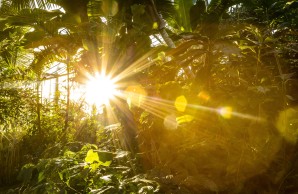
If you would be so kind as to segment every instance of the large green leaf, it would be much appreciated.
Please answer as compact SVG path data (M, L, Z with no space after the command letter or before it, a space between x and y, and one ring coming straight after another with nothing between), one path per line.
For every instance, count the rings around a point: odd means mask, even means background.
M110 166L113 155L112 153L106 152L94 152L91 148L87 153L85 160L86 161L84 162L91 163L91 167L93 171L97 169L100 165L105 166Z
M96 162L100 162L99 157L97 152L94 152L91 148L87 153L85 160L85 162L92 163Z

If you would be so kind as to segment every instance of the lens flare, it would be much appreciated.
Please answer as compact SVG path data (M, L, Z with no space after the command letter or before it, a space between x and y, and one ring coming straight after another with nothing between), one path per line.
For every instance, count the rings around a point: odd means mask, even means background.
M204 102L208 102L210 100L210 96L208 92L206 91L201 91L197 96L200 100L200 101Z
M140 107L144 102L147 95L147 93L145 89L140 85L134 85L127 87L125 91L126 96L126 100L130 108L133 105Z
M186 100L185 96L180 96L178 97L177 97L174 104L177 110L181 112L184 112L186 110L187 104L187 98Z
M295 108L289 108L280 112L278 118L276 122L276 127L281 135L282 136L289 142L293 144L294 144L297 142L298 138L298 119L297 121L298 115L298 107L293 107Z
M177 129L178 125L177 121L176 120L176 116L174 115L169 115L164 118L164 123L163 123L166 129L172 130Z
M223 118L228 119L232 117L233 111L232 113L232 108L230 107L222 107L224 108L220 108L218 111L218 112Z

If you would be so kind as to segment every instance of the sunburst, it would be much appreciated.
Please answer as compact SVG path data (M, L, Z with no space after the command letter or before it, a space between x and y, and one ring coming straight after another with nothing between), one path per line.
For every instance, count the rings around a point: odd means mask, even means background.
M105 73L100 74L98 73L94 76L90 76L86 84L85 85L86 91L85 98L86 102L90 104L94 104L98 106L104 105L108 105L113 98L117 95L117 87L118 87L114 79L110 78L112 77L104 74Z

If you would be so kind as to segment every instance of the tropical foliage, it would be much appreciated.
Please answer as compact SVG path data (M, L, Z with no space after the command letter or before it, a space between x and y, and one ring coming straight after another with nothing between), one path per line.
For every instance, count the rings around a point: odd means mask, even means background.
M231 0L192 1L188 0L126 0L2 0L0 6L0 167L0 193L196 193L297 193L298 189L295 181L298 174L297 167L297 104L298 8L298 0L277 0L261 1ZM103 72L117 81L117 95L107 104L91 105L86 98L74 98L78 92L77 88L87 85L91 78ZM52 80L52 94L47 98L45 82ZM100 91L100 97L107 91Z

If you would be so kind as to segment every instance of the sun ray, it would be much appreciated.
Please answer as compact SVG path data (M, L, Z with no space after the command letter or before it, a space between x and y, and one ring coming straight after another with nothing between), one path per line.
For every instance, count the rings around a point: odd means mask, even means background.
M152 50L147 53L131 64L126 68L122 70L123 66L122 66L125 60L121 58L115 59L115 65L108 64L110 51L107 47L103 52L103 56L101 58L101 67L99 73L94 77L108 77L108 80L112 80L112 84L117 84L117 89L112 85L105 81L105 86L101 88L98 85L96 91L100 91L100 95L96 95L95 101L97 100L99 104L105 104L107 105L110 100L121 109L123 108L121 104L126 101L134 106L139 107L152 114L162 119L172 114L177 115L193 113L191 110L204 111L211 112L220 116L226 119L230 119L233 117L258 121L263 121L264 119L252 115L236 112L232 110L232 107L210 107L194 104L189 104L184 96L180 96L174 101L167 100L152 96L148 96L145 89L138 89L139 86L134 86L126 79L138 73L139 73L155 64L154 61L158 59L149 60L149 57L156 53L156 50ZM105 94L107 93L102 91L109 91L109 87L113 91L111 95ZM93 79L89 73L85 73L89 80ZM103 97L109 99L107 100L98 100ZM109 109L109 114L112 114L113 109ZM112 66L108 71L107 67L108 65ZM92 83L90 88L96 88ZM132 86L134 90L130 90ZM103 42L109 41L107 40Z
M136 74L139 73L145 69L153 65L154 65L154 61L152 61L148 60L148 56L149 58L155 51L153 50L145 54L140 58L127 67L127 68L120 72L116 75L115 74L115 79L118 83L118 81L123 80ZM113 70L112 68L111 74L114 75L117 71L119 69L114 68Z
M155 101L149 98L146 99L150 99L144 103L141 107L149 112L151 111L156 116L161 117L159 118L163 118L167 115L170 114L175 113L175 107L169 103L163 102L159 100L157 100Z
M176 110L175 103L174 101L167 100L155 97L149 96L143 96L137 93L133 94L135 95L144 98L144 102L140 104L133 102L133 106L138 106L148 112L162 119L163 119L170 114L172 114L179 111ZM186 107L190 109L195 109L201 111L213 112L215 114L219 114L217 115L221 116L226 119L230 119L232 116L237 118L253 120L259 122L263 122L266 120L262 118L248 114L241 113L233 111L231 107L210 107L199 105L191 104L187 104ZM121 91L122 95L121 94L121 98L126 99L128 95L128 93L124 91ZM188 114L186 111L184 114Z
M118 120L114 110L113 110L111 106L105 106L106 113L105 117L106 115L106 119L107 119L105 124L107 125L111 125L114 124L119 123L119 120ZM113 101L116 102L116 99Z

